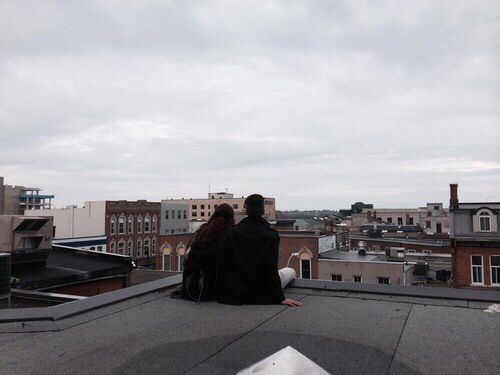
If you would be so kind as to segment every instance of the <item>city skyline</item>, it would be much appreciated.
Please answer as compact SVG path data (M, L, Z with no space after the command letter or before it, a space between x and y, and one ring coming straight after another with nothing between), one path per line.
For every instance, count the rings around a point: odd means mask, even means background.
M418 2L414 3L290 2L258 3L151 3L34 3L5 2L0 5L0 176L5 176L5 183L39 187L54 195L58 207L90 200L192 198L206 197L209 183L214 191L227 189L237 196L259 193L276 198L276 209L342 209L359 200L380 207L419 207L430 201L449 203L449 183L459 183L462 201L498 201L500 181L500 111L499 24L495 16L500 10L498 2Z

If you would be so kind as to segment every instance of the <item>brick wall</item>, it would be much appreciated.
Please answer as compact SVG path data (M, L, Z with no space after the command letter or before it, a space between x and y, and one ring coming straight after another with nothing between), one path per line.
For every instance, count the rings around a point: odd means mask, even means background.
M477 244L469 245L457 243L454 248L452 266L453 287L461 288L496 289L500 289L500 286L491 287L490 260L490 255L496 255L500 256L500 244L497 244L493 247L485 247L485 245ZM484 287L475 285L471 287L471 255L483 255L483 271Z
M176 271L179 269L177 249L181 243L187 248L193 234L185 233L186 234L181 234L159 235L159 243L158 250L156 256L156 270L163 270L163 249L169 246L172 250L172 252L170 260L171 264L171 270Z
M77 284L73 285L64 286L53 288L43 291L49 292L81 296L92 296L124 288L128 286L129 275L125 276L117 277L107 279L97 280Z
M313 258L311 261L311 268L312 278L315 279L318 277L318 238L309 236L297 237L280 236L279 259L278 267L281 268L286 267L287 262L291 254L300 250L305 247L313 253ZM298 279L300 276L300 260L294 257L290 262L289 266L295 269Z

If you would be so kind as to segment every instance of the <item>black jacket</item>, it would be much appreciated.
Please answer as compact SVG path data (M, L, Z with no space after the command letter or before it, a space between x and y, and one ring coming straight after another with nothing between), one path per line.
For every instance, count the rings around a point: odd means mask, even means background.
M184 298L196 301L206 301L215 299L217 271L216 260L216 251L220 241L200 241L195 238L190 247L190 250L184 262L183 281L182 283L181 294Z
M245 218L237 225L230 229L218 249L217 260L218 271L217 290L217 298L219 302L238 305L243 304L280 304L285 298L282 291L280 278L278 273L279 237L278 233L271 228L268 222L261 218Z

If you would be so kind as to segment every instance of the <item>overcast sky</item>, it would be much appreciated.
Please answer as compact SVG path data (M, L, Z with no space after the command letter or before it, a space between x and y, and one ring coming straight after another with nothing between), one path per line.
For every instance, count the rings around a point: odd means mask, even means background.
M372 202L379 207L412 207L435 201L449 202L448 183L459 182L461 201L500 200L500 1L344 1L143 1L119 1L0 1L0 172L9 184L38 186L55 195L57 207L97 199L150 199L206 196L209 183L213 191L227 188L238 196L256 192L277 198L277 209L347 208L354 201Z

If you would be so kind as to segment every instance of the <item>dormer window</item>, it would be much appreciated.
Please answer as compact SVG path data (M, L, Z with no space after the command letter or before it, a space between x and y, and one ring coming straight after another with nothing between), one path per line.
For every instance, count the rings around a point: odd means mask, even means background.
M480 230L482 232L490 232L491 230L491 216L489 212L485 211L484 211L479 214L479 218Z

